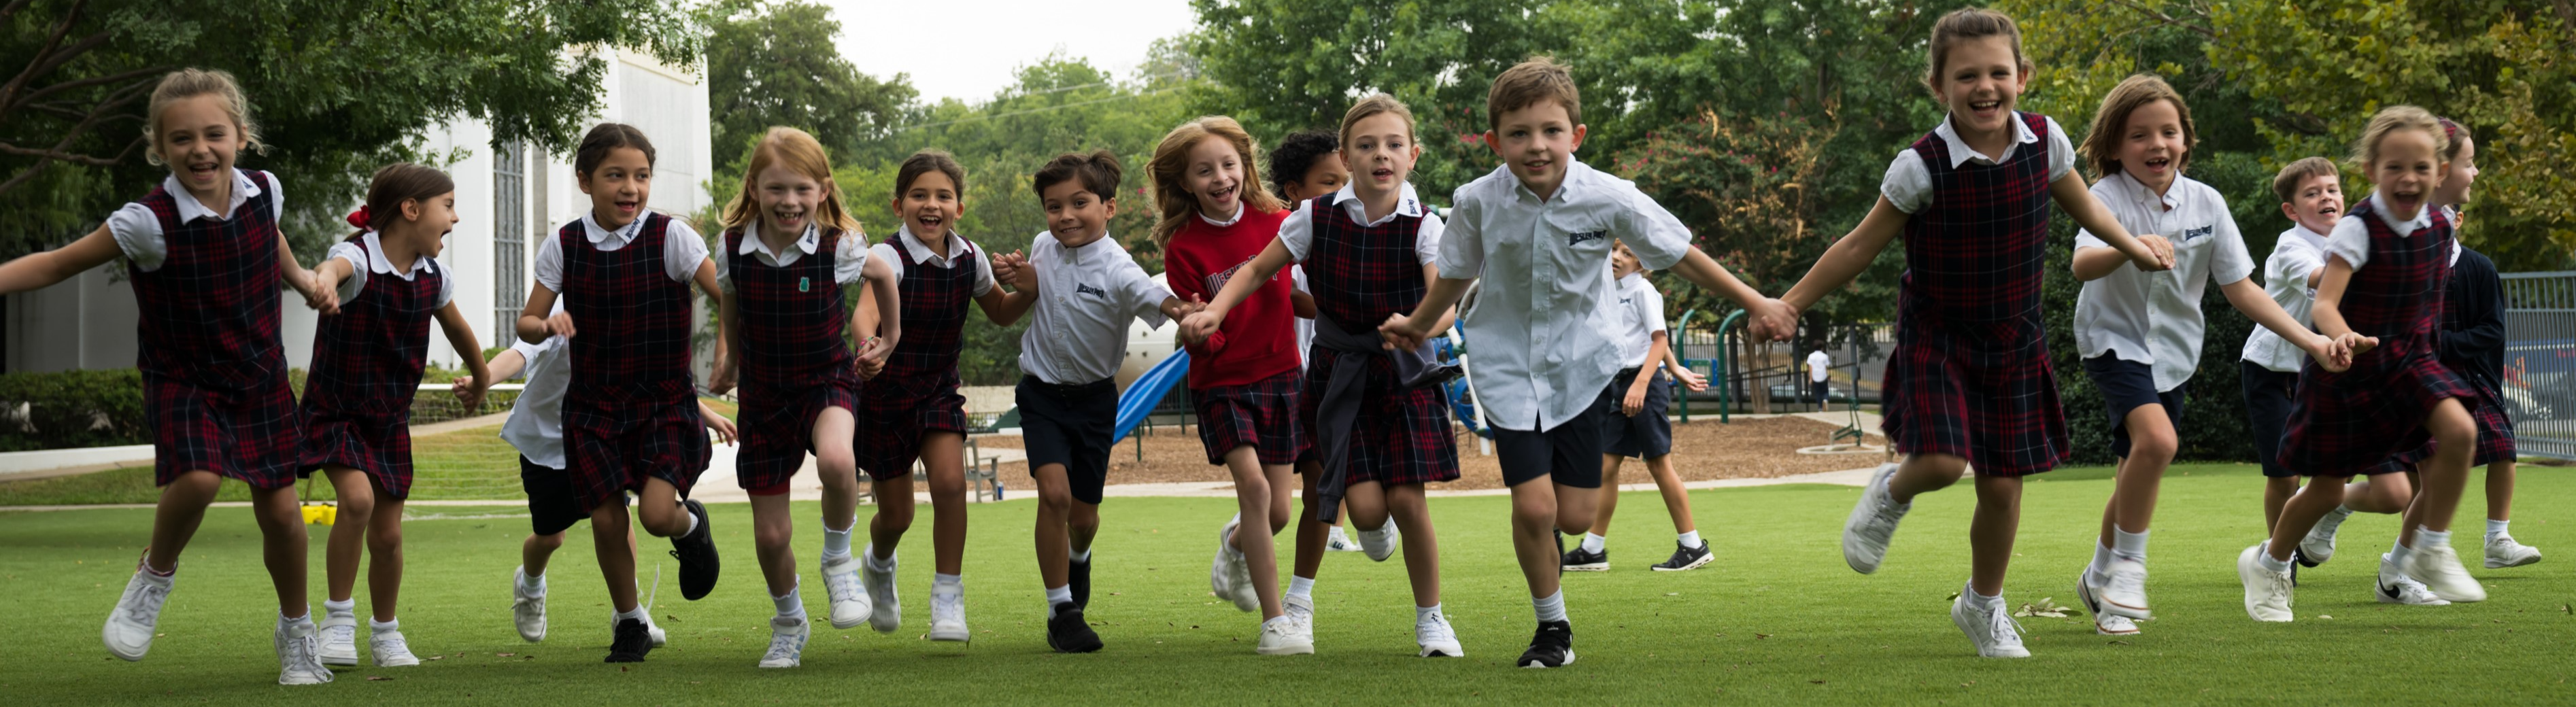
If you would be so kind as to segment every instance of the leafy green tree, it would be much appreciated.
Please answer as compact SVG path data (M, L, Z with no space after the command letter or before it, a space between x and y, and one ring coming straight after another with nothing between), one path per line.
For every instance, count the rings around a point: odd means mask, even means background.
M804 128L835 154L855 149L863 142L882 139L904 118L904 111L918 95L903 73L881 80L860 72L838 53L835 41L843 27L826 6L802 0L722 0L702 8L707 31L706 50L711 101L712 143L726 151L752 142L771 125Z

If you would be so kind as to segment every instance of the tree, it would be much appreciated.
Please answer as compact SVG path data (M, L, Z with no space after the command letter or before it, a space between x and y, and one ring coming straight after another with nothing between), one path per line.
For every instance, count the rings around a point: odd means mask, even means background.
M722 0L704 8L713 144L727 150L749 144L771 125L804 128L836 155L857 148L861 143L886 138L918 95L903 73L881 80L860 72L838 53L835 41L842 27L826 6L800 0Z
M138 0L16 0L0 6L0 23L11 31L0 43L0 66L22 67L0 90L0 194L0 257L11 257L73 238L167 173L141 159L145 101L162 74L184 66L225 69L241 79L270 150L242 156L243 166L271 170L290 182L288 233L300 253L317 258L340 230L336 212L354 201L373 168L393 160L437 160L414 149L416 136L437 123L465 115L489 122L498 141L523 140L551 150L568 150L594 114L608 50L645 50L668 64L694 65L699 45L689 17L661 0L393 0L358 4L326 0L238 0L216 3L173 3Z

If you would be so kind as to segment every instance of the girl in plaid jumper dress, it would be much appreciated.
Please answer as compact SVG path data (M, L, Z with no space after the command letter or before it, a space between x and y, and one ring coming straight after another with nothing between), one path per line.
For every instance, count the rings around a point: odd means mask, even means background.
M176 564L225 478L249 485L268 569L279 599L276 638L283 684L313 684L332 680L316 654L318 632L308 612L306 582L307 535L294 489L301 426L279 341L279 284L295 288L317 311L335 311L333 293L297 264L276 224L282 211L281 186L272 174L234 168L238 151L262 149L244 97L227 72L184 69L166 75L151 96L145 126L149 160L170 166L172 174L143 198L126 205L97 230L59 249L29 255L0 266L0 295L24 292L59 283L122 256L140 307L138 340L145 409L153 427L156 483L163 488L148 547L101 633L108 650L126 661L142 660L154 639L159 614L175 582Z
M898 168L892 207L904 222L898 233L873 247L870 257L891 267L899 284L901 337L881 364L865 371L855 452L857 467L871 476L873 498L896 500L878 503L866 552L861 553L860 574L872 602L870 622L878 632L895 632L902 623L895 581L897 544L911 526L914 514L912 468L918 461L926 473L933 506L934 575L930 640L963 642L971 639L963 615L962 557L966 535L965 422L958 369L969 303L975 304L995 326L1011 326L1036 302L1035 292L1007 292L996 284L996 263L1014 263L1018 253L992 258L952 229L963 211L964 170L948 153L926 149L909 157ZM855 322L857 338L878 337L883 319L872 289L862 291Z
M452 299L456 278L434 259L456 221L454 183L445 173L423 166L399 163L376 172L363 207L347 220L361 230L331 249L329 258L314 270L321 285L335 289L340 313L320 319L315 337L314 356L300 407L306 422L300 475L322 470L335 488L339 515L330 533L326 555L327 597L321 631L321 656L326 665L355 666L358 662L353 592L362 550L369 559L370 608L369 647L378 667L418 665L397 625L396 604L404 565L400 534L402 513L413 473L408 425L411 404L426 363L430 323L434 317L475 381L490 380L478 339ZM469 411L479 406L485 385L469 385L459 399Z
M853 445L861 366L880 366L899 335L899 322L851 352L843 289L864 282L874 289L881 316L893 316L900 305L892 269L869 258L863 234L841 205L824 149L811 135L793 128L772 127L757 144L745 172L745 185L726 210L723 250L716 258L720 283L731 295L721 313L733 338L726 368L716 371L711 391L722 394L741 378L742 451L737 458L737 481L751 495L756 549L777 615L770 621L773 637L761 667L796 667L810 629L801 600L792 548L788 482L811 451L823 486L824 546L820 559L833 628L849 629L867 620L873 610L849 544L858 498Z
M1876 571L1893 531L1917 494L1950 486L1973 466L1979 503L1971 526L1972 578L1951 610L1955 622L1984 657L2027 657L2001 595L2016 533L2022 476L2051 470L2068 451L2068 438L2041 327L2040 293L2049 207L2053 202L2144 271L2169 270L2172 254L2132 238L2073 171L2073 146L2053 119L2012 109L2032 70L2021 53L2017 25L2000 13L1970 7L1942 17L1932 34L1927 85L1950 112L1943 124L1898 155L1882 185L1882 198L1854 231L1837 242L1790 292L1758 309L1758 326L1779 340L1795 331L1798 313L1850 281L1895 237L1905 238L1907 265L1899 301L1898 342L1887 366L1885 428L1905 461L1879 467L1845 525L1842 544L1848 565L1864 574Z

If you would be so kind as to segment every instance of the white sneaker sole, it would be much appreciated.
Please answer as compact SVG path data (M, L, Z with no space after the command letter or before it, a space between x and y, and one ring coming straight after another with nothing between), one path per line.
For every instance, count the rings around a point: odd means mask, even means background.
M946 642L969 642L971 638L971 632L963 625L954 627L934 626L927 636L928 640Z
M2136 635L2141 632L2134 625L2135 617L2122 617L2131 619L2132 623L2129 629L2124 631L2111 629L2104 626L2102 622L2106 612L2101 610L2102 603L2095 596L2090 586L2085 580L2083 571L2079 571L2077 586L2079 600L2086 610L2093 613L2092 623L2098 635L2115 636Z
M1417 657L1430 658L1438 657L1457 658L1464 657L1463 647L1454 644L1420 644L1420 649Z
M2535 554L2515 560L2506 560L2491 556L2485 558L2483 566L2488 569L2500 569L2525 566L2538 563L2543 558L2539 555Z
M1664 572L1687 571L1696 569L1713 562L1713 554L1703 555L1696 560L1686 565L1678 567L1667 567L1659 565L1650 567L1654 571Z
M1598 563L1591 563L1571 565L1561 565L1561 571L1568 572L1605 572L1610 569L1609 564L1605 561Z
M1576 655L1570 648L1567 652L1565 660L1555 666L1549 666L1537 661L1532 661L1524 663L1519 667L1526 669L1546 669L1552 667L1561 667L1573 664L1576 660Z

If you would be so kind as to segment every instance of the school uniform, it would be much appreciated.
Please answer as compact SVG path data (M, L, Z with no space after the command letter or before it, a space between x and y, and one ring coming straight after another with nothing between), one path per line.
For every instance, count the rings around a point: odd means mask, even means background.
M2267 328L2257 326L2243 346L2240 364L2240 386L2244 394L2253 441L2266 477L2294 477L2298 475L2277 463L2281 440L2292 407L2299 374L2309 356ZM2302 326L2313 328L2312 313L2316 290L2307 283L2312 275L2324 268L2323 244L2327 236L2295 224L2278 237L2275 251L2264 261L2264 287L2269 297Z
M146 418L154 429L155 485L166 485L189 471L204 470L266 490L294 485L302 440L302 420L289 385L280 340L280 272L277 264L283 194L272 174L234 169L230 202L219 212L201 203L173 176L138 201L127 203L105 223L124 256L139 310L137 344Z
M1382 351L1377 328L1393 316L1417 309L1428 291L1423 268L1436 262L1446 225L1441 218L1410 195L1400 196L1396 209L1371 222L1364 204L1348 186L1336 193L1305 202L1283 220L1276 238L1293 258L1307 267L1318 315L1300 407L1300 418L1309 424L1322 474L1317 483L1319 520L1329 521L1337 513L1342 489L1353 483L1376 482L1386 486L1453 481L1459 477L1459 465L1444 393L1437 375L1405 375L1411 367L1398 364L1416 353Z
M2355 268L2338 309L2352 331L2379 339L2376 349L2354 358L2353 365L2343 372L2329 372L2312 362L2303 367L2298 396L2279 455L2279 463L2304 475L2334 477L2391 472L2390 456L2424 445L2431 437L2422 424L2426 413L2446 397L2473 404L2477 391L2438 358L2438 329L2444 307L2453 235L2450 217L2431 207L2422 208L2411 220L2399 221L2378 207L2376 194L2355 203L2328 237L2324 250Z
M1141 268L1115 238L1106 234L1082 247L1066 247L1049 231L1036 235L1026 255L1039 280L1031 325L1022 335L1019 362L1024 373L1015 391L1030 470L1046 464L1063 464L1074 500L1093 505L1101 504L1119 399L1114 377L1124 359L1129 322L1142 318L1149 328L1158 328L1168 321L1160 306L1173 296L1168 288Z
M1672 382L1663 376L1660 367L1646 371L1654 333L1665 331L1667 327L1663 314L1664 302L1662 295L1642 273L1632 273L1617 280L1617 300L1603 312L1619 335L1616 341L1623 366L1601 394L1612 412L1602 416L1603 454L1635 458L1656 458L1671 454L1671 425L1666 413L1673 397ZM1624 414L1624 399L1639 375L1652 376L1642 407L1635 415Z
M2461 377L2476 393L2474 399L2464 399L2477 431L2477 442L2472 454L2472 466L2483 466L2498 462L2517 461L2513 424L2504 409L2501 388L2505 340L2501 280L2491 260L2481 253L2455 245L2450 258L2451 269L2442 316L2442 328L2437 337L2438 359ZM2438 445L2430 443L2399 456L2397 463L2407 466L2418 465L2433 454Z
M2043 115L2018 111L2011 122L2017 137L1999 157L1979 154L1960 138L1947 120L1898 155L1882 182L1881 193L1894 207L1911 215L1902 231L1907 268L1900 286L1896 346L1887 365L1883 387L1888 396L1883 427L1900 453L1943 454L1965 457L1979 475L2018 476L2051 470L2071 451L2058 390L2045 341L2040 293L2047 258L2046 237L2052 199L2048 185L2073 170L2073 151L2060 125Z
M1187 348L1191 358L1188 383L1208 464L1221 465L1225 454L1240 446L1252 446L1263 465L1292 465L1311 446L1300 419L1301 355L1294 350L1293 273L1284 268L1230 312L1229 317L1208 340ZM1285 212L1260 212L1241 206L1231 219L1220 221L1199 214L1174 234L1165 250L1166 279L1174 293L1185 299L1212 300L1232 276L1276 238Z
M405 273L387 260L379 233L371 231L349 238L331 249L328 257L350 262L352 273L339 285L339 314L322 318L317 327L313 359L300 405L306 423L298 472L305 476L327 465L354 468L364 472L385 495L398 500L407 497L414 473L408 428L412 402L424 372L431 319L452 299L455 283L430 256L419 256Z
M688 224L659 213L649 213L618 229L604 228L588 214L561 227L555 237L542 241L533 271L539 283L560 295L579 332L567 341L570 375L561 418L569 474L584 513L604 503L622 503L625 492L642 490L648 477L668 481L684 499L707 465L712 450L698 410L690 364L694 274L708 256L704 241Z
M518 450L523 493L527 496L533 534L554 535L589 517L568 473L560 413L571 377L567 338L559 334L534 344L512 336L511 350L518 352L525 362L521 379L525 381L498 435ZM563 299L559 297L548 317L565 312ZM626 503L622 493L618 502Z
M2160 404L2171 425L2178 429L2186 400L2184 387L2196 370L2206 329L2201 303L2208 285L2229 285L2247 278L2254 267L2227 206L2215 188L2181 175L2160 195L2122 170L2092 185L2091 192L2132 234L2165 236L2174 246L2174 267L2168 272L2145 272L2126 262L2103 277L2084 283L2078 297L2074 331L2082 366L2106 400L2113 456L2127 458L2131 445L2125 418L2137 407ZM2110 244L2088 230L2078 233L2076 248L2111 248Z
M957 391L961 381L957 368L963 344L962 330L972 300L993 290L994 282L989 261L979 249L959 234L949 233L944 254L932 251L906 228L873 248L871 257L882 258L896 273L900 294L902 335L881 372L860 389L862 412L855 452L859 467L878 480L907 476L919 456L922 437L932 430L965 434L964 399Z
M788 483L815 445L811 435L817 418L830 407L856 413L861 386L847 334L849 316L842 289L861 280L869 251L860 235L836 229L823 230L810 222L795 241L775 253L746 227L726 230L724 257L716 259L719 284L733 301L740 327L739 387L737 483L753 495L778 495L788 492Z

